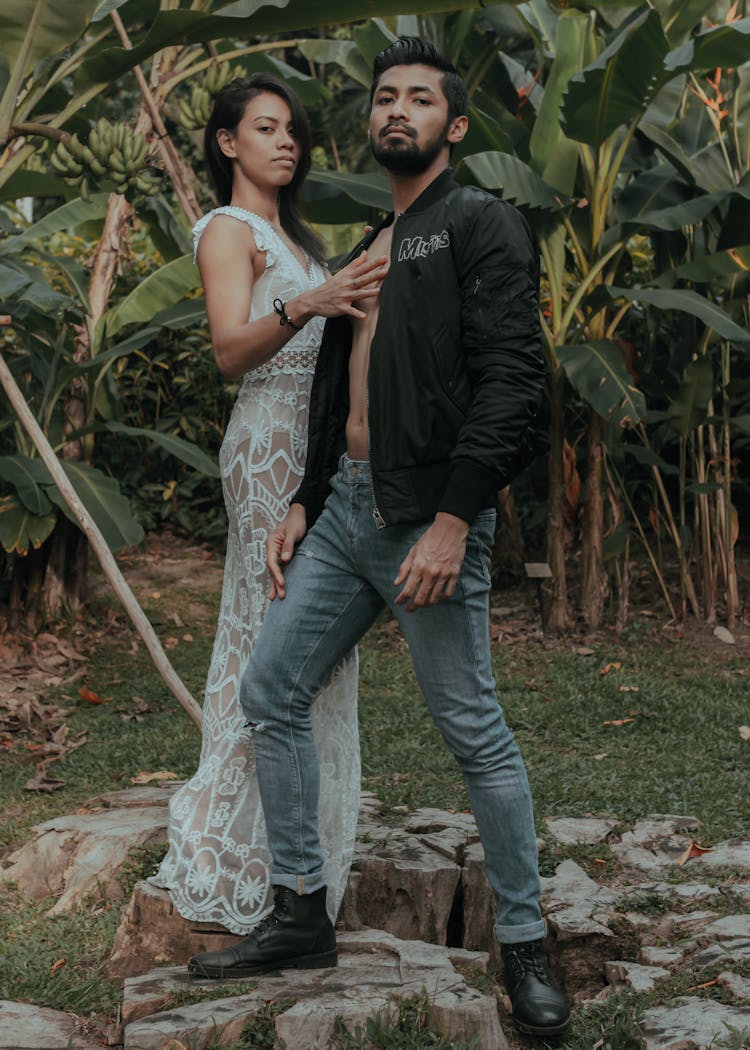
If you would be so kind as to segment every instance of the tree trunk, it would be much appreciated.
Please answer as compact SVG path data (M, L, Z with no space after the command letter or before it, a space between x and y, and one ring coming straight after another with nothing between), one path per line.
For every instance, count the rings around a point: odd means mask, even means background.
M590 629L598 629L603 625L604 602L607 591L607 584L602 555L603 515L602 458L603 454L602 421L600 415L591 411L588 430L587 461L583 516L581 580L581 608L585 622Z
M552 597L548 618L548 629L553 633L562 633L569 628L569 616L566 575L566 551L565 492L563 466L564 420L564 374L560 366L551 374L549 398L550 408L550 447L548 468L549 486L548 500L549 504L547 538L547 559L552 575Z
M498 500L499 511L494 541L493 560L493 569L519 576L523 576L524 556L524 544L519 520L511 487L507 486L499 493Z

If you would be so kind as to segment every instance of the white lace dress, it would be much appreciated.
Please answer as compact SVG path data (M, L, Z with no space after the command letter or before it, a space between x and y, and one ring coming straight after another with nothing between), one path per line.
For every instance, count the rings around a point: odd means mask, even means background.
M248 931L271 907L269 884L271 863L256 776L252 743L238 699L240 682L266 609L268 586L265 552L265 538L285 514L302 475L306 454L309 396L324 320L315 317L268 362L244 376L219 455L229 527L221 605L203 706L202 750L198 771L171 799L167 854L153 882L169 889L173 903L182 916L194 921L217 923L238 934ZM360 763L357 718L357 658L354 652L335 671L313 708L313 722L321 769L320 834L325 856L329 914L335 918L345 887L351 860L359 805ZM265 271L253 287L250 320L272 313L274 297L285 301L324 281L323 269L310 259L306 271L267 221L245 210L228 205L208 213L194 226L194 245L213 216L228 215L251 226L257 248L265 253Z

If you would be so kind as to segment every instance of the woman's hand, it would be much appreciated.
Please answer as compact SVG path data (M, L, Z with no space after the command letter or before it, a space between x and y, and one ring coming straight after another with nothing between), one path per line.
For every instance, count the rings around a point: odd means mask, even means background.
M383 255L371 261L365 251L331 278L311 291L307 291L287 302L286 311L297 324L303 324L314 316L333 317L345 314L358 319L365 319L365 313L356 307L355 303L376 297L386 274L389 260Z

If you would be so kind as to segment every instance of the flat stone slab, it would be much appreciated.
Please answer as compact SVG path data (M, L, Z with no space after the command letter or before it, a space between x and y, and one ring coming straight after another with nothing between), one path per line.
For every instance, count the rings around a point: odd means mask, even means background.
M705 868L709 869L721 867L727 867L737 872L745 873L750 872L750 841L738 839L734 839L719 843L712 847L711 851L691 859L687 863L690 867Z
M614 936L607 921L611 915L613 907L621 894L592 880L577 863L567 859L559 865L551 878L542 879L542 896L547 920L556 932L559 939L566 940L597 934L608 937Z
M580 818L570 817L547 817L545 823L552 837L560 844L592 844L603 841L620 824L617 820L605 818L584 817Z
M381 931L370 930L339 935L339 967L320 970L289 971L236 982L190 981L184 968L166 968L125 982L123 1010L125 1050L161 1050L175 1039L196 1050L200 1050L216 1042L230 1046L265 1005L275 1003L278 1010L273 1020L276 1040L285 1042L288 1050L326 1050L333 1047L339 1017L351 1032L378 1012L394 1012L394 998L410 998L427 994L427 1024L453 1041L476 1039L476 1050L507 1050L508 1046L500 1025L495 996L486 995L469 986L454 968L454 962L486 971L487 955L397 939ZM192 994L203 1001L168 1008L176 1000L182 1002Z
M742 977L730 971L726 971L718 975L717 980L719 984L727 989L734 998L744 1002L750 1002L750 980Z
M610 984L616 984L625 985L637 992L648 992L652 990L657 980L670 976L670 971L660 966L644 965L628 961L616 961L608 961L605 965L606 977Z
M655 875L660 875L667 869L673 867L684 854L693 840L691 833L700 828L700 822L692 816L655 815L637 822L633 830L622 835L621 842L612 844L612 850L624 866Z
M99 1039L81 1032L76 1019L66 1013L29 1004L11 1001L0 1001L0 1050L101 1050Z
M48 914L57 915L72 909L87 895L121 898L123 893L117 877L132 849L166 841L167 807L147 805L62 816L33 827L33 838L9 857L11 864L2 874L2 878L15 882L25 896L35 899L53 896L58 898Z
M713 1000L695 997L686 997L673 1006L662 1006L651 1008L645 1012L638 1026L639 1033L644 1040L644 1050L685 1050L689 1048L717 1050L731 1034L732 1029L750 1034L750 1008L732 1007Z

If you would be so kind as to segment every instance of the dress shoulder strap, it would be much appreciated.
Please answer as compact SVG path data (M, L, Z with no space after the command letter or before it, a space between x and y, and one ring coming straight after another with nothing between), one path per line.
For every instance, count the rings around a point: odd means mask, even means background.
M226 205L214 209L200 218L193 228L193 237L194 259L197 255L197 251L200 238L210 221L217 215L226 215L243 222L250 226L253 231L254 239L258 250L266 253L266 268L273 266L276 260L279 242L278 235L269 222L260 216L243 208L232 205Z

